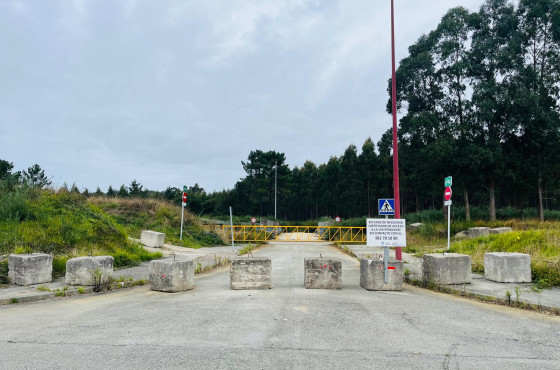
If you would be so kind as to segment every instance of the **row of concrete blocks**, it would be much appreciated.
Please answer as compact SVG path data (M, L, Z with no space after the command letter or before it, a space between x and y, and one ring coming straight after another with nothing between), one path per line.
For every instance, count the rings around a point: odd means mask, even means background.
M513 231L511 227L500 227L496 228L482 227L474 227L468 229L467 234L470 238L476 238L482 236L487 236L491 234L501 234Z
M150 286L152 290L166 292L176 292L189 290L194 288L194 261L165 261L159 260L150 262ZM247 258L242 257L233 259L230 269L230 289L237 290L271 289L271 259L260 257ZM342 289L342 263L340 259L334 258L304 258L304 286L308 289ZM390 266L388 283L384 283L383 261L362 259L361 263L360 278L361 287L368 290L401 290L403 282L403 265L401 261L390 261Z
M52 281L52 269L53 256L49 254L37 253L19 255L13 254L8 257L8 265L9 269L8 274L9 279L13 284L20 285L30 285L48 283ZM112 256L98 256L94 257L80 257L69 259L66 263L66 284L71 285L90 286L98 284L104 284L112 279L114 259Z
M444 254L427 254L423 256L423 281L441 285L462 284L471 282L471 273L472 269L470 256L453 253L448 253ZM508 283L516 283L531 282L531 260L529 254L499 252L485 253L484 260L485 278L492 281Z

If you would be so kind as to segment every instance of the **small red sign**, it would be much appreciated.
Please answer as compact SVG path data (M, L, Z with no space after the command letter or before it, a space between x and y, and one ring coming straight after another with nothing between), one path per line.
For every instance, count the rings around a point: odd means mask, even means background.
M187 193L183 193L182 198L182 202L185 203L187 202Z
M452 193L451 187L446 187L444 193L444 197L446 201L449 201L451 199Z
M251 223L256 224L257 220L254 216L252 219L251 217Z
M338 222L341 222L341 217L337 216L336 218L335 216L335 220L338 224Z

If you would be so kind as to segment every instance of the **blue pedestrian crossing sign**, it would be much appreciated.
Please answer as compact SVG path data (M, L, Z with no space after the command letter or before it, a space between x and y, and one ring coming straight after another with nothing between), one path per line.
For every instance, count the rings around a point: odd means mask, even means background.
M394 207L394 199L378 199L378 203L379 215L393 215L395 214Z

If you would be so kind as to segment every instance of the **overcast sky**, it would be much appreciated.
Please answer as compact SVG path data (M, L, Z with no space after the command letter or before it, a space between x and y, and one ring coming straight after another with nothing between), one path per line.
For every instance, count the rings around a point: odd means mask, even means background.
M307 160L323 164L332 156L340 156L351 143L360 148L369 135L376 143L391 124L391 117L385 112L387 80L390 76L390 4L389 0L164 1L22 1L0 0L0 158L13 162L17 171L38 163L59 187L64 182L92 190L129 184L134 178L149 189L163 190L167 187L198 184L208 191L229 189L245 175L241 165L252 149L273 150L285 153L289 167L300 166ZM442 16L449 8L460 5L477 11L483 0L395 0L397 61L406 56L408 46L437 25Z

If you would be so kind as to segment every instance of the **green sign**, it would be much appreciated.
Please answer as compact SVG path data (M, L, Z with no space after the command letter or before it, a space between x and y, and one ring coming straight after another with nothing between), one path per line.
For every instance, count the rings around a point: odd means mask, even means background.
M186 194L187 190L187 186L183 186L183 192L185 192Z
M450 176L448 177L446 177L444 181L444 187L448 187L452 186L452 177Z

